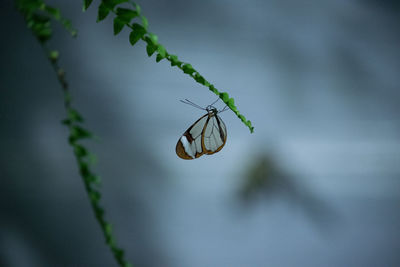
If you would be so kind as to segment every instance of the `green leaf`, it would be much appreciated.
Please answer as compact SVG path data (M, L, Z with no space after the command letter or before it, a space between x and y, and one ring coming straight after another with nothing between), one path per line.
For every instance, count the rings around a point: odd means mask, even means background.
M141 8L138 4L134 3L133 4L135 8L139 15L141 12Z
M45 11L53 16L56 20L60 20L61 18L61 14L60 10L49 6L46 6L45 9Z
M90 172L89 165L85 162L81 160L79 161L79 165L80 175L81 173L82 177L86 177L89 176Z
M121 31L123 28L125 24L126 23L119 18L120 17L115 17L114 20L114 35L116 35L121 32Z
M124 8L117 8L116 15L117 13L118 18L126 24L129 24L131 20L137 16L138 16L138 12L130 9Z
M158 55L157 53L156 62L158 62L165 58L166 57L162 57L159 53Z
M199 83L205 85L205 80L203 76L202 76L197 72L196 71L194 79Z
M157 48L158 53L164 58L166 57L166 50L160 43Z
M86 11L89 7L93 0L84 0L83 3L83 11Z
M76 121L79 122L83 122L83 118L82 117L77 110L75 110L71 108L69 109L68 110L68 117L72 122Z
M88 182L89 182L95 185L99 185L101 184L101 180L99 176L94 174L91 174L91 175L87 177Z
M107 236L111 236L112 234L112 225L110 223L106 223L104 227L105 232Z
M94 190L89 192L89 196L92 202L99 202L99 201L101 197L101 196L100 192Z
M50 51L48 56L49 58L52 62L56 62L58 60L59 56L59 52L57 50L54 50Z
M224 101L223 102L227 104L228 100L229 100L229 96L228 93L224 92L223 92L219 94L220 98Z
M43 28L39 30L36 33L37 38L38 38L41 43L44 43L51 39L52 33L52 32L51 28Z
M105 3L106 2L102 1L98 8L98 13L97 22L99 22L105 19L108 15L111 10Z
M42 44L49 40L50 39L52 35L52 31L49 17L44 15L34 14L28 19L27 24L28 26L36 37Z
M146 31L140 24L134 23L132 26L132 32L130 33L129 40L132 46L139 40L143 37L146 32Z
M74 125L71 130L71 136L75 137L77 141L77 139L80 139L88 138L92 137L92 134L87 130L79 126L75 125Z
M148 43L147 47L146 45L146 50L149 57L151 57L154 52L155 52L157 48L158 47L150 43Z
M152 33L148 33L151 41L153 43L151 44L157 45L158 43L158 36Z
M170 55L169 58L171 62L171 66L177 66L181 67L179 66L183 63L180 61L179 61L177 56L175 55Z
M142 25L147 31L148 27L148 20L145 18L147 17L141 16Z
M254 131L254 127L252 125L250 120L248 120L245 124L248 126L252 134Z
M104 209L96 203L97 204L93 205L93 208L95 212L95 214L99 221L101 222L103 221L104 223L104 219L102 218L104 215Z
M184 64L182 67L183 72L190 75L195 71L191 65L192 64Z
M78 144L74 146L74 152L76 156L80 158L83 157L87 156L88 154L88 152L86 148L81 145Z
M234 99L233 98L229 98L228 102L227 103L228 107L232 109L236 109L235 105L234 104Z
M119 248L116 248L112 251L114 251L114 253L118 259L123 259L124 255L124 251L123 250Z

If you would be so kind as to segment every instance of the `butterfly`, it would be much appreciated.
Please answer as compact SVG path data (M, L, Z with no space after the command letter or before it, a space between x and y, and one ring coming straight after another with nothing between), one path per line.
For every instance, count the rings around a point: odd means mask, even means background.
M188 104L203 110L207 111L207 113L201 117L188 128L179 139L176 146L176 153L180 158L189 160L197 158L205 154L210 155L220 151L225 145L227 138L227 134L226 125L218 115L220 113L226 110L227 105L223 110L219 111L213 106L218 100L204 108L201 107L186 99L182 103Z

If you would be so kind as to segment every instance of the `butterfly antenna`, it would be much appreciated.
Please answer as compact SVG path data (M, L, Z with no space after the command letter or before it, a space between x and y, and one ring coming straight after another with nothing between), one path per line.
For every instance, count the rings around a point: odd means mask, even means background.
M218 112L219 113L221 113L227 110L228 110L228 106L226 105L223 109Z
M193 106L202 110L206 110L205 109L196 104L191 101L187 99L183 100L181 100L179 101L185 104L187 104Z
M216 102L217 103L220 98L218 97L216 101L215 101L209 106L213 106Z

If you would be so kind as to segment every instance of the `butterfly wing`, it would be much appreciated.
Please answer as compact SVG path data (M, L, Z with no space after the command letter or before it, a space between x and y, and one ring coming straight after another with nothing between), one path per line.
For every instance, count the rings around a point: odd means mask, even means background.
M211 155L221 150L224 146L226 142L227 138L227 132L226 127L224 123L220 117L216 113L211 113L208 118L204 129L202 135L202 146L205 154Z
M202 145L202 135L209 118L209 114L206 114L200 118L193 124L188 128L178 141L176 147L176 153L180 158L185 159L193 159L199 157L205 153L204 149Z

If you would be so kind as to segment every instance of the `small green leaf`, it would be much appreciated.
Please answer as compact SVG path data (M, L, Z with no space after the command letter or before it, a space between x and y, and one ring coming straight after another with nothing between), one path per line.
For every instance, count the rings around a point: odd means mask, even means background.
M92 175L88 176L87 180L91 183L95 185L99 185L101 184L101 180L99 176L94 174L90 174Z
M132 46L139 40L143 37L146 32L146 30L140 25L136 23L135 22L132 26L132 32L130 33L129 40Z
M99 22L105 19L108 15L111 10L105 3L106 2L102 1L98 8L98 13L97 22Z
M157 48L158 47L154 45L150 43L150 44L148 43L147 47L146 45L146 50L149 57L151 57L154 52L155 52Z
M224 101L223 102L227 104L228 100L229 100L229 96L228 93L224 92L223 92L219 94L220 98Z
M142 25L147 31L148 27L148 20L143 16L141 16Z
M92 202L99 202L99 201L101 197L101 196L100 192L94 190L89 192L89 196Z
M79 163L79 167L80 173L82 177L87 177L90 173L89 165L85 162L80 160Z
M248 126L252 134L254 131L254 126L253 128L250 120L248 120L245 124Z
M68 141L70 145L74 145L75 144L77 139L76 135L70 135L68 139Z
M104 219L103 220L104 213L104 209L101 207L96 203L97 204L93 205L93 208L95 212L96 217L100 220L103 221Z
M77 141L77 139L80 139L88 138L92 137L92 134L87 130L79 126L75 125L74 125L71 130L71 136L75 137Z
M158 36L152 33L148 33L151 41L154 45L157 45L158 43Z
M200 75L200 74L196 72L195 75L195 77L194 77L197 82L201 84L205 85L205 81L204 77Z
M246 120L244 116L240 114L240 115L237 116L240 118L242 122L246 122Z
M190 75L195 71L191 65L192 64L184 64L182 67L183 72Z
M37 38L38 38L41 43L44 43L51 39L52 33L52 32L51 28L43 28L39 30L36 33Z
M141 12L141 8L138 4L134 3L134 6L136 10L138 13L139 15Z
M49 58L52 62L56 62L58 60L59 56L59 52L57 50L53 50L49 52Z
M78 144L74 146L74 152L77 157L84 157L88 155L88 152L86 148L81 145Z
M113 248L113 251L117 258L122 260L124 256L124 252L123 250L119 248L115 248L114 250Z
M131 20L137 16L138 16L138 12L130 9L124 8L117 8L117 9L116 13L120 20L124 22L125 24L129 24Z
M125 24L126 23L119 18L120 17L115 17L114 20L113 29L114 27L114 35L116 35L121 32L121 31L123 28Z
M69 109L68 110L68 118L72 121L83 122L83 118L82 117L77 110L75 110L71 108Z
M160 62L161 60L165 58L166 57L162 57L159 53L158 55L157 53L156 62Z
M160 43L157 47L157 48L158 53L163 57L161 58L165 58L166 56L166 50Z
M228 102L227 103L228 107L232 109L236 109L235 105L234 104L234 99L233 98L229 98Z
M179 66L183 63L180 61L179 61L177 56L175 55L170 55L169 58L171 62L171 66L177 66L181 67Z
M93 0L84 0L83 3L83 11L86 11L89 7Z
M110 223L106 223L104 227L104 228L106 235L110 236L111 234L112 236L112 225Z
M45 11L53 16L56 20L60 20L61 18L61 14L60 10L49 6L45 6Z

